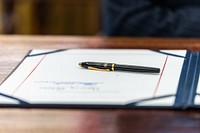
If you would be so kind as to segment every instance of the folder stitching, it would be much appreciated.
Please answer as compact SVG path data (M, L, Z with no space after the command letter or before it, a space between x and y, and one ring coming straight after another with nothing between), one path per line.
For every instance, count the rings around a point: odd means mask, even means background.
M167 55L163 66L162 71L161 73L158 81L155 89L153 95L154 98L158 90L162 77L167 63L168 59L168 55Z
M38 67L44 59L46 56L45 54L44 56L36 65L31 71L25 78L17 87L12 93L11 96L13 96L25 82L31 75Z

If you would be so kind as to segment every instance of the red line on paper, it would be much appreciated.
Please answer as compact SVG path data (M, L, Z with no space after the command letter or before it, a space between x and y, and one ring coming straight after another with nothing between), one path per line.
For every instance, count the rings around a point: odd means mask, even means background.
M167 63L168 57L168 55L167 55L162 69L160 76L155 89L153 95L153 97L155 97L159 87L163 74Z
M13 92L12 95L14 95L25 82L37 68L39 66L46 56L47 55L43 56L43 57L36 65L32 70L25 78L17 87Z

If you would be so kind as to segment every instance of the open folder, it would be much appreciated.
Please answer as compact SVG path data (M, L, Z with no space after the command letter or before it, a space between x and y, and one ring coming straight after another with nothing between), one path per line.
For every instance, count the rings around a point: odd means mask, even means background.
M119 108L200 108L200 84L198 84L199 80L200 64L200 53L184 50L160 50L156 51L152 50L136 49L79 49L47 50L36 49L29 52L29 53L17 67L0 86L0 106L38 107L70 107ZM108 72L89 70L80 67L78 63L87 61L98 62L109 62L121 64L127 64L152 67L160 68L160 73L156 74L147 73L125 72Z

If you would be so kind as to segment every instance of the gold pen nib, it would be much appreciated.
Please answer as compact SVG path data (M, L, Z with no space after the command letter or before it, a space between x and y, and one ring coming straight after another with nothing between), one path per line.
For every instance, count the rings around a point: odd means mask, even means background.
M82 63L79 63L79 66L82 66Z

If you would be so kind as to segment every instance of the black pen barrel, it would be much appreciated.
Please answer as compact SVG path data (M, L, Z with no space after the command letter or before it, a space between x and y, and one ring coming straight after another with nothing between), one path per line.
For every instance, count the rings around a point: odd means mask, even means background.
M83 62L79 63L79 65L87 69L94 70L99 70L114 71L123 71L132 72L147 73L159 73L160 71L160 69L158 68L150 67L138 66L130 65L126 65L111 63L94 62L93 62Z
M140 72L145 73L159 73L160 71L160 69L158 68L147 67L139 66L125 65L123 65L115 64L115 68L114 66L115 71L121 71L134 72L138 72L142 73Z

